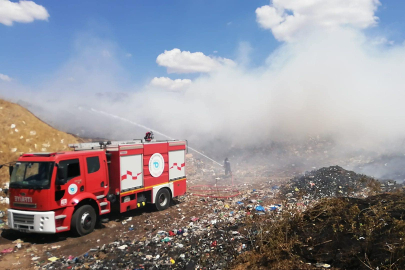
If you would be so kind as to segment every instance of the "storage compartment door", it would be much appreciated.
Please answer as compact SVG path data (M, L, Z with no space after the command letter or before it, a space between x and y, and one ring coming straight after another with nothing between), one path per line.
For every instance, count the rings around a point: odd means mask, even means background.
M129 155L127 156L121 156L120 159L121 186L121 192L124 191L131 190L137 188L143 187L143 159L142 155Z
M179 150L175 151L170 151L169 154L169 179L172 180L180 179L185 177L185 150Z

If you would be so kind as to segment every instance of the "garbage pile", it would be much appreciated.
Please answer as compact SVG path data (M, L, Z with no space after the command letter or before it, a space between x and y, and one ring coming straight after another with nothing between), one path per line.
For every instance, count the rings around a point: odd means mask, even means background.
M301 176L296 177L292 179L285 185L281 189L281 194L283 195L291 201L297 201L297 199L316 200L327 197L340 197L344 196L359 197L366 197L370 192L379 191L380 187L380 183L375 179L365 175L355 173L355 172L346 170L338 166L331 166L308 172Z
M121 222L124 226L115 241L94 247L84 254L76 257L67 254L63 256L55 257L52 253L48 254L48 265L36 264L44 269L79 269L83 268L90 269L226 269L229 265L238 255L251 249L251 243L244 233L244 220L246 216L267 216L282 211L282 205L271 203L271 193L263 190L249 189L237 198L227 199L215 199L199 198L188 195L179 198L180 203L162 212L155 213L159 215L163 215L164 219L158 218L148 218L142 221L149 230L142 235L133 237L133 233L138 233L140 225L133 225L134 219L130 217ZM180 216L174 220L174 216ZM187 209L194 206L194 209Z
M405 238L403 237L405 225L405 196L403 192L394 194L381 194L364 198L350 198L344 197L324 199L301 214L286 215L278 222L269 222L260 216L252 223L253 228L261 228L265 232L271 230L272 234L263 233L254 239L255 250L241 254L234 263L234 265L243 265L239 269L343 269L351 270L386 269L398 270L404 269L405 261Z
M82 256L62 258L47 266L46 269L78 269L84 267L90 269L192 269L209 266L210 269L223 269L233 259L246 248L248 243L244 237L237 231L239 224L217 224L213 221L205 223L196 221L195 224L183 229L166 231L157 231L153 237L137 240L133 240L128 237L102 246L94 248Z

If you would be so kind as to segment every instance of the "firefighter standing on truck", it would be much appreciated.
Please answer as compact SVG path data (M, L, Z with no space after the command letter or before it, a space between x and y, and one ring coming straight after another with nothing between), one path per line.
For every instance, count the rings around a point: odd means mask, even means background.
M225 176L228 176L228 174L230 175L232 174L231 170L231 166L229 161L228 158L225 158L224 163L225 172Z

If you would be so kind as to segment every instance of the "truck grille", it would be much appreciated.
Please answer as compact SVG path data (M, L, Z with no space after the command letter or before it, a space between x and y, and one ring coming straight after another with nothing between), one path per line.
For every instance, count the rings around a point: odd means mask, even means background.
M14 223L25 224L34 224L34 215L19 214L15 213L13 215L13 219Z
M25 208L35 208L37 207L36 204L30 203L14 203L12 204L16 207Z

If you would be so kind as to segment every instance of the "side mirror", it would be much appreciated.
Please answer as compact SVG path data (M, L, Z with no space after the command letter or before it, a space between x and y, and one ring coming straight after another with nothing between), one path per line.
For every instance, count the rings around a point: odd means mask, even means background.
M63 185L67 183L67 170L66 172L65 167L59 165L58 167L57 165L57 173L56 184L59 185Z
M11 177L13 170L14 167L13 166L9 166L9 173L10 177Z

